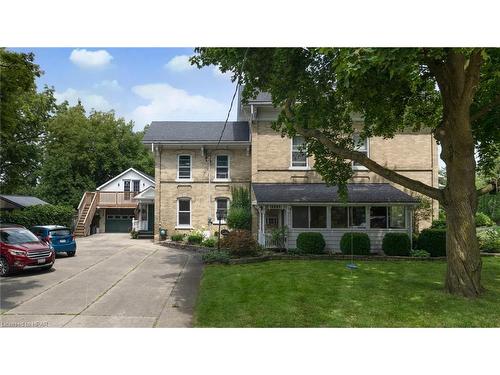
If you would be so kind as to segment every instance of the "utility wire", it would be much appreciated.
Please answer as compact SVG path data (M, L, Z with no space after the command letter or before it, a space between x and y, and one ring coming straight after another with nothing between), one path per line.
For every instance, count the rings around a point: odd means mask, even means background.
M227 114L225 122L215 149L214 151L216 151L217 150L219 146L227 126L228 120L233 107L234 101L235 98L241 85L240 84L240 79L238 76L238 82L237 84L231 100L230 106ZM247 48L245 52L239 72L241 74L243 70L249 48Z

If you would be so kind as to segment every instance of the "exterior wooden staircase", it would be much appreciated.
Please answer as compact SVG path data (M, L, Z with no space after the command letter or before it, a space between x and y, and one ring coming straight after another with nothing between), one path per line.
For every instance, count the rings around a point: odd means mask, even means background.
M85 192L82 198L78 207L78 216L76 225L74 235L79 237L88 236L90 233L90 226L97 208L98 196L98 192Z

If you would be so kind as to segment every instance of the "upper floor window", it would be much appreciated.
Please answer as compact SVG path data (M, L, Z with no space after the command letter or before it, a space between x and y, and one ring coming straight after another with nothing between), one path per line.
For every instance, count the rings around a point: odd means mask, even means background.
M216 158L216 179L229 179L230 174L229 173L229 156L227 155L217 155Z
M358 135L360 134L354 134L353 136L354 146L354 150L355 150L366 155L367 156L369 156L368 151L368 140L367 138L363 139ZM357 162L353 161L352 163L353 169L367 169L363 165Z
M192 178L192 170L191 155L178 155L178 165L177 178L180 179L184 179L188 180Z
M305 138L301 136L295 136L292 138L291 159L292 159L291 166L301 168L307 168L308 164L307 155L305 145Z

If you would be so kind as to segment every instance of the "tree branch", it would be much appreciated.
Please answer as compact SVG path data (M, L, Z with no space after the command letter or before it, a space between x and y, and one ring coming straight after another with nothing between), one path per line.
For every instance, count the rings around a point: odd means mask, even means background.
M497 106L500 105L500 94L498 94L493 101L492 101L486 105L481 108L470 117L470 119L471 123L476 121L480 119Z
M307 129L294 122L294 127L298 133L305 137L314 138L320 142L332 152L342 158L352 160L361 164L367 168L390 181L415 191L442 202L444 198L442 190L430 186L402 175L375 162L364 154L359 152L343 148L336 145L325 135L317 129ZM292 99L287 99L283 107L286 116L289 121L293 121L293 112L291 108Z
M480 196L488 193L496 189L496 183L493 182L486 185L480 189L477 190L477 196Z
M468 100L472 100L473 97L479 81L479 75L481 67L483 60L482 55L482 51L479 47L473 51L471 55L466 69L465 70L465 78L464 89L462 94L462 98L466 98Z

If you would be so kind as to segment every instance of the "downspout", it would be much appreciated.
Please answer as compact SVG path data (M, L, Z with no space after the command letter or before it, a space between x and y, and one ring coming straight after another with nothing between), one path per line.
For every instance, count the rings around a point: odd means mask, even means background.
M211 161L211 154L210 154L207 149L206 153L208 168L208 191L207 198L208 196L207 215L207 225L209 228L210 231L212 222L211 217L210 211L211 212Z

